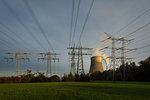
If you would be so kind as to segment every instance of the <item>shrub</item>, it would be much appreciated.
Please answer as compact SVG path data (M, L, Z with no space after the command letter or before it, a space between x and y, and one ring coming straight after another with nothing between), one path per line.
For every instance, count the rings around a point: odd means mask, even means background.
M68 77L65 73L63 77L62 78L63 83L64 81L68 81Z
M49 82L60 82L60 77L56 75L54 75L49 78Z

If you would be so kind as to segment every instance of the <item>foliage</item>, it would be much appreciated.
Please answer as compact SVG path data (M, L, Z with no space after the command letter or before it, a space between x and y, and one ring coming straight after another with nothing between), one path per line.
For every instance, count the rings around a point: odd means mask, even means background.
M60 79L60 77L56 75L54 75L50 77L45 76L44 73L38 72L40 73L32 73L32 70L27 70L27 74L25 75L18 76L6 77L0 77L0 83L23 83L40 82L57 82L64 81L62 82L69 81L82 81L99 80L103 80L110 81L108 80L123 81L150 81L150 57L148 57L148 58L144 60L139 62L139 66L137 66L134 62L130 63L125 63L127 64L122 65L118 68L115 70L110 70L102 72L97 72L90 74L77 74L77 72L74 76L72 73L66 74Z
M28 70L26 75L17 76L9 77L0 77L0 83L25 83L40 82L57 82L64 81L62 82L67 81L90 81L90 75L88 74L79 74L81 75L77 74L73 75L72 73L67 74L69 75L65 74L64 75L60 80L60 77L56 75L55 75L48 77L43 74L45 73L40 73L42 72L32 74L32 71L30 70Z
M67 75L69 76L67 77L69 81L74 81L74 77L72 73L71 72Z
M68 81L68 77L65 73L63 77L62 78L63 83L64 81Z
M138 66L133 62L129 64L127 63L123 65L122 65L114 71L115 70L110 70L102 72L96 72L91 74L90 77L91 80L109 80L124 81L150 81L150 58L149 56L146 60L142 61L139 62L139 66Z
M48 77L45 76L44 73L39 72L37 73L32 74L32 71L31 70L27 70L27 74L25 75L18 76L6 77L0 77L0 83L25 83L40 82L60 82L60 77L56 75L55 75Z
M63 83L65 81L90 81L90 75L88 74L82 74L84 73L80 74L77 74L77 72L74 76L71 72L67 75L65 73L63 77L62 78Z
M56 75L54 75L49 78L49 82L60 82L60 77Z
M150 58L149 56L146 60L142 61L139 62L140 65L139 68L138 72L139 80L144 81L150 81L150 76L149 78L150 74Z

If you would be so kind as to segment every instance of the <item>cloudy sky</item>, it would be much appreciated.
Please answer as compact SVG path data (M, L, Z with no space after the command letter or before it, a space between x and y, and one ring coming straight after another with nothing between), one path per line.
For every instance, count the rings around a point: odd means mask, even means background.
M10 52L16 52L19 47L22 52L32 53L28 57L30 58L30 62L26 62L22 61L21 66L22 72L29 68L35 72L38 66L40 71L45 72L46 70L46 62L38 62L37 59L39 57L38 53L47 52L48 48L52 51L61 54L57 56L60 60L60 62L54 64L52 61L52 72L60 75L64 73L68 73L70 70L70 58L68 55L69 50L66 48L74 44L78 46L80 34L82 34L81 38L81 42L84 47L90 47L94 48L101 43L101 39L108 38L102 33L105 32L116 37L125 37L129 34L133 32L130 37L127 37L127 39L135 39L127 44L127 48L141 48L134 51L127 53L127 57L134 57L133 61L137 62L144 59L149 56L150 52L149 40L150 36L150 6L150 0L93 0L80 0L79 12L78 13L78 19L77 15L79 0L74 0L74 10L72 10L72 5L73 0L25 0L29 5L29 6L22 0L0 0L0 63L0 75L9 75L13 73L15 69L15 62L8 62L3 58L11 57L15 57L15 55L9 55L5 53ZM85 73L89 71L90 63L90 56L84 56ZM72 27L72 34L75 33L73 38L73 34L70 43L70 37L71 25ZM110 50L104 50L105 54L111 56ZM120 52L117 52L117 55L120 56ZM116 46L121 46L118 42ZM85 51L83 52L93 53L89 51ZM91 7L90 14L89 12L90 6ZM55 73L54 71L54 65L55 66ZM77 17L77 23L75 22ZM72 26L71 23L71 18L72 20ZM84 24L86 26L83 28ZM91 6L92 1L93 5Z

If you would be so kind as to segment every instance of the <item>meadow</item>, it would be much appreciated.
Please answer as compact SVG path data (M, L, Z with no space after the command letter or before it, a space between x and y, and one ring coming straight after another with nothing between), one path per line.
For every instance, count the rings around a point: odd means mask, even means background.
M0 84L0 100L150 100L150 83L148 82L108 82L100 81L98 82L60 82L40 83L25 83L5 84Z

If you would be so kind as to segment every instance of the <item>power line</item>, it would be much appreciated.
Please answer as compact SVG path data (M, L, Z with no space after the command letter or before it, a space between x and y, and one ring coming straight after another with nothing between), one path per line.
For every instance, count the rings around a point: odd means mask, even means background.
M51 48L54 53L54 50L52 46L45 33L38 20L34 12L29 4L27 0L23 0L25 5L26 5L28 9L35 21L41 32L44 37L49 45L50 48L51 46Z
M0 34L1 33L7 37L8 38L9 38L15 42L20 44L21 46L22 44L14 39L5 32L4 32L0 30ZM17 46L16 45L15 43L15 46L16 47L19 47ZM27 49L29 48L24 47Z
M4 44L5 47L10 48L8 45L10 43L7 42L6 44L6 41L5 41L1 39L0 38L1 44ZM2 49L2 45L1 46ZM7 45L7 43L8 43L8 44Z
M26 43L25 40L23 40L20 36L16 35L18 34L13 31L8 27L4 24L0 22L0 24L4 27L9 31L11 31L9 32L16 34L14 35L18 37L16 38L21 40L19 41ZM27 47L25 45L22 46ZM27 45L29 45L28 42Z
M38 53L43 57L39 58L38 57L38 62L40 60L45 61L43 60L47 60L47 69L46 74L49 75L47 74L52 74L51 71L51 60L54 60L54 63L56 59L57 60L59 61L59 58L56 58L56 55L59 55L55 53L51 53L49 48L48 51L49 52L43 53ZM46 57L46 58L42 56L45 55ZM50 57L53 55L55 57Z
M139 62L144 59L142 58L144 57L145 60L148 56L143 55L141 56L135 57L137 58L141 58L141 60Z
M137 48L140 49L150 47L150 44L144 46Z
M34 35L30 30L22 21L17 15L10 7L6 1L4 0L2 0L5 5L9 10L12 14L12 15L16 17L20 24L30 33L31 33L32 39L33 37L36 41L38 45L39 44L42 48L46 50L43 46ZM7 26L7 30L8 28L12 33L12 29L11 31ZM26 42L28 45L30 44ZM14 31L13 33L15 33ZM23 42L25 42L24 40ZM3 24L3 26L4 26L4 25ZM5 27L6 27L6 26L5 25Z
M79 0L77 9L77 13L75 21L74 32L73 30L73 35L72 44L74 41L76 28L76 25L77 27L79 13L80 3L81 0Z
M83 34L84 29L89 17L93 4L94 4L94 0L92 0L90 7L90 8L87 15L85 20L84 23L82 30L80 34L79 40L79 44L81 42L81 38Z
M11 37L6 33L2 31L0 31L0 33L4 34L7 38L9 38L17 43L19 43L21 46L22 44ZM0 39L2 41L4 42L2 43L7 42L5 43L12 44L14 48L18 48L19 47L15 44L14 46L11 41L10 43L9 43L6 41L2 39ZM29 48L23 47L29 51L32 51L28 49ZM9 49L9 46L8 47ZM33 57L34 57L34 56L33 55Z
M0 52L1 54L0 55L4 54L2 53L7 51L9 50L5 50L1 48L0 47L0 51L3 51L1 52Z
M150 22L146 24L141 27L140 27L134 31L128 34L126 37L130 37L131 35L144 28L149 25L150 25Z
M73 46L75 47L70 47L66 49L71 49L72 51L67 54L72 56L71 59L71 71L74 75L75 73L75 56L78 56L77 67L77 73L79 74L80 73L84 73L84 68L83 59L83 55L93 55L88 53L83 53L83 50L92 50L93 48L82 47L80 43L80 46L77 47ZM78 52L74 51L77 50L78 50Z
M147 54L148 53L150 52L150 51L147 51L139 53L132 57L136 58L143 57L150 56L150 55ZM145 55L146 53L147 55ZM141 55L141 56L140 57L140 55Z
M141 37L148 33L150 33L150 30L149 32L145 32L141 34L139 35L141 36L137 36L141 38Z
M141 35L136 38L136 39L141 38L142 36L146 36L147 37L147 35L150 35L146 33L150 33L150 31L149 32L145 32L141 34ZM142 41L143 39L139 39L137 42L139 41L139 42ZM147 38L144 38L144 40L147 39ZM148 38L149 38L149 37ZM136 43L136 42L135 42Z
M126 28L133 23L142 16L146 13L150 11L150 9L149 9L145 11L136 17L134 18L136 19L134 19L125 26L113 34L115 35L117 32L119 35L119 31L120 32L124 29Z
M148 36L146 35L145 37L138 40L132 43L133 44L143 41L144 41L150 38L150 36ZM129 45L130 45L130 44L129 43Z
M19 48L17 52L12 52L14 53L10 52L6 53L9 54L15 54L15 57L14 58L10 57L12 58L7 58L6 57L7 63L9 59L13 61L15 58L16 62L16 68L15 72L16 74L20 74L21 72L21 60L25 60L23 61L28 60L29 62L29 57L28 59L27 55L31 54L29 53L20 52L20 50ZM19 55L26 55L26 57L22 57Z
M136 53L136 55L138 55L144 53L150 52L150 50L144 50L146 51L137 52L133 52L133 53L129 55L134 55L132 54Z
M7 37L8 38L9 38L16 43L20 44L21 45L22 45L21 42L16 41L14 38L10 37L7 33L0 30L0 34L1 33ZM15 44L16 45L12 45L15 46L17 48L19 47ZM30 50L28 48L24 47L25 49ZM6 42L5 40L1 39L2 41ZM11 42L10 42L11 44L13 43ZM9 42L7 42L7 43L8 43Z
M71 17L70 28L70 32L69 43L69 47L71 42L72 36L72 32L73 24L73 20L74 8L74 4L75 0L72 0L72 4Z
M150 47L150 44L140 47L136 48L136 50L142 49L145 48ZM131 52L135 51L133 50L131 51L129 52Z
M1 40L5 45L9 44L10 44L15 48L16 48L15 45L14 47L12 42L8 42L5 40L0 38L0 42ZM6 43L7 44L5 44L5 43ZM8 45L8 47L9 47L9 46Z

